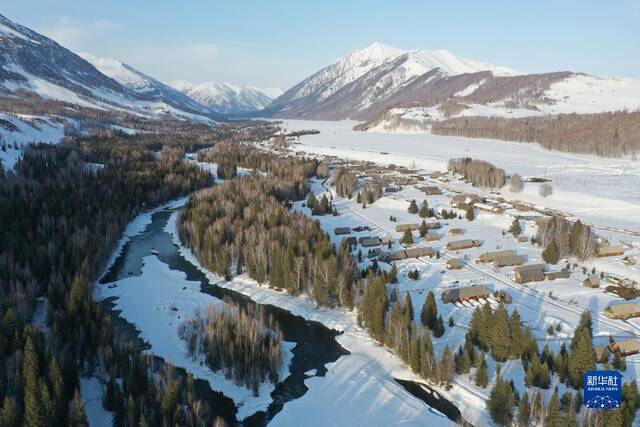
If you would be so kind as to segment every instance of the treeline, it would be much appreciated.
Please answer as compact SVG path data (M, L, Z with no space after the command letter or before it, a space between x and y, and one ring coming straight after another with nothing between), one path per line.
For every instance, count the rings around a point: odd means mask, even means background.
M636 155L640 150L640 112L617 111L594 114L563 114L551 116L516 118L486 117L458 117L434 123L431 129L432 133L440 135L461 136L475 138L490 138L511 141L538 143L548 149L567 152L593 154L609 157L619 157L625 155Z
M180 160L181 146L164 148L158 156L147 147L153 137L146 135L138 145L135 138L125 138L127 142L89 139L57 146L40 145L27 148L14 170L0 177L0 367L0 424L6 426L87 425L77 393L80 376L96 372L111 383L114 394L110 408L115 411L115 425L193 425L193 413L210 420L206 406L188 394L185 380L169 381L166 376L155 371L137 347L129 345L116 336L109 314L93 300L91 284L111 252L128 222L145 207L151 207L210 184L211 176ZM30 325L38 295L46 298L46 331L40 331ZM102 163L102 168L92 168L89 163Z
M580 219L573 223L564 218L557 216L539 221L534 241L544 248L542 255L545 261L552 264L556 264L561 259L571 256L575 256L578 260L583 261L593 257L597 242L596 237L589 226L582 224Z
M501 188L506 183L506 175L504 170L488 162L464 157L465 158L451 159L448 162L448 170L454 173L462 175L466 181L471 182L473 186L485 188Z
M301 200L307 194L307 179L315 174L320 163L315 159L298 159L294 157L288 157L284 158L271 152L259 150L248 145L225 141L217 144L210 150L198 153L198 160L218 164L218 171L236 171L238 167L254 170L265 178L263 188L268 190L269 194L282 201ZM224 174L224 178L233 178L235 173Z
M237 384L250 387L257 396L260 384L267 380L275 384L278 380L282 361L282 334L272 318L265 318L263 308L242 308L239 304L225 299L226 306L210 306L206 312L198 311L184 320L179 326L178 334L185 341L190 355L198 360L202 356L206 364L214 371L222 370L226 378L232 379Z
M210 153L208 158L216 161L232 159L235 165L269 171L265 176L260 174L247 178L228 181L215 187L198 192L190 199L182 213L179 228L181 238L194 252L203 265L227 279L236 274L245 273L262 284L268 281L271 287L286 290L294 295L307 293L317 304L329 306L339 305L353 307L358 277L358 270L354 259L350 256L349 247L344 245L336 251L329 237L316 222L302 214L289 211L285 203L294 200L301 200L307 191L307 178L314 175L317 161L305 159L283 158L247 146L218 144Z
M438 337L444 335L444 326L442 318L438 315L434 297L431 291L420 314L421 323L414 321L414 311L410 295L406 294L404 299L398 298L395 292L388 294L386 285L394 281L395 273L389 274L376 275L371 272L367 279L362 302L359 306L358 319L360 325L366 328L375 340L388 347L410 367L413 372L428 380L448 388L452 386L455 370L454 355L450 347L446 346L438 360L434 353L432 336Z

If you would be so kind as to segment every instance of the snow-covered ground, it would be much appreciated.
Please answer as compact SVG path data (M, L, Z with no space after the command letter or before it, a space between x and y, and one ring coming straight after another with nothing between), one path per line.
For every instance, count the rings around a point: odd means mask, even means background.
M505 142L495 140L440 136L428 134L397 134L358 132L351 129L356 123L352 121L330 122L285 120L283 126L289 130L318 129L321 134L301 136L301 144L294 147L296 151L327 155L334 155L345 159L366 160L382 164L393 164L429 170L445 170L448 159L466 156L489 161L502 168L509 174L518 173L525 177L532 176L544 176L551 179L555 194L545 199L538 196L539 184L527 184L523 193L515 195L504 194L514 198L569 212L586 222L640 231L640 172L640 162L630 159L613 159L551 151L534 144ZM470 187L463 187L470 191L479 191Z
M525 325L530 327L541 348L546 344L556 353L564 341L568 345L583 311L590 310L593 318L594 344L606 344L610 335L618 339L639 338L640 323L613 320L601 315L605 306L624 302L624 300L601 289L592 289L582 286L581 281L586 277L581 268L574 269L571 278L520 285L513 282L513 268L495 269L492 265L480 264L475 261L481 253L501 249L513 249L526 257L528 263L542 262L540 249L527 242L519 242L509 234L503 235L511 223L510 213L496 214L480 212L472 223L464 219L443 220L443 230L438 230L441 240L427 243L444 254L441 258L408 259L396 262L399 274L399 283L395 286L400 298L407 294L411 296L417 322L428 291L433 291L438 302L438 309L446 323L451 316L454 320L455 327L446 327L445 335L433 341L436 354L440 354L447 345L455 351L462 344L474 309L482 303L444 304L439 297L449 287L483 285L492 291L505 290L514 300L508 307L509 313L517 308ZM372 230L350 233L356 237L371 235L396 238L392 250L401 248L397 241L401 234L394 231L397 224L420 222L419 216L407 212L410 200L428 200L430 207L451 209L447 192L441 196L428 196L408 185L400 192L385 196L364 209L353 200L340 199L332 190L335 205L340 215L315 217L337 246L343 237L333 235L333 229L338 226L368 225ZM453 390L444 393L458 406L467 420L475 424L484 425L485 400L495 379L495 361L487 356L490 380L489 386L483 389L475 386L473 378L474 374L457 376ZM624 267L620 256L600 259L586 265L590 269L593 263L599 271L613 272L633 278L640 278L639 267ZM502 364L502 375L513 380L520 392L524 392L524 373L521 362L516 360ZM447 251L445 243L463 238L480 239L483 243L482 247L456 252ZM637 378L640 355L626 357L628 367L624 375L625 382ZM447 270L444 263L452 257L465 259L466 268L456 271ZM534 221L523 221L524 236L531 237L535 232ZM450 228L463 228L464 237L448 237L445 231ZM421 278L415 281L408 278L406 273L418 269ZM312 186L317 196L324 190L318 180L314 180ZM560 331L550 336L546 327L560 324ZM293 207L309 215L310 211L299 203ZM639 251L637 247L626 252L636 255ZM491 306L497 307L497 302L490 297ZM397 217L397 222L390 222L389 216ZM566 386L558 384L561 394ZM548 398L553 389L545 390ZM388 269L389 265L381 263L381 267ZM549 268L560 269L564 264Z
M97 377L88 377L84 378L80 378L80 385L81 399L83 403L89 424L92 427L111 427L113 424L113 415L110 411L105 410L102 403L105 390L105 386Z
M21 148L24 144L31 143L46 143L57 144L64 136L64 131L66 120L60 119L55 119L42 116L34 116L10 114L0 112L0 148L3 144L7 144L5 148L0 149L0 162L5 170L13 169L22 152Z

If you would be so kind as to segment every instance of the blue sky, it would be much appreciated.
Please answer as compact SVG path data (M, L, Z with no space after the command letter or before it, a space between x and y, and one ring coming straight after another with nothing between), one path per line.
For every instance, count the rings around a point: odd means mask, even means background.
M565 70L582 71L590 74L640 78L640 0L600 1L583 0L493 1L427 1L321 0L221 1L75 0L21 0L5 2L0 13L15 21L48 35L72 50L118 58L161 80L224 81L261 87L289 87L310 74L351 51L377 41L407 49L444 49L471 59L503 65L524 72L539 72Z

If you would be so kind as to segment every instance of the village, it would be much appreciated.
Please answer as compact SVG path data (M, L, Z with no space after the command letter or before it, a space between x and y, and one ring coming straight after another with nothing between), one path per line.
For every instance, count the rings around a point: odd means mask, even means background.
M312 193L317 200L326 196L334 210L332 215L314 215L304 202L295 202L293 208L317 219L338 248L344 239L358 257L360 269L397 270L398 283L388 285L398 299L410 295L414 307L422 307L429 292L435 293L438 311L449 325L443 336L433 341L436 354L446 347L457 349L464 344L465 334L476 308L488 304L494 309L504 303L510 313L517 309L525 326L531 329L540 348L556 352L569 345L584 311L588 311L593 319L593 353L600 370L624 360L624 379L628 382L637 378L637 367L640 360L640 311L638 283L640 279L640 238L627 230L608 230L594 227L592 255L582 261L570 256L552 264L543 260L543 248L534 241L539 226L554 217L576 222L575 217L560 211L507 198L495 190L484 190L474 187L460 175L447 171L428 171L362 161L346 160L326 154L319 159L329 164L329 179L312 179ZM509 360L500 367L501 375L512 381L520 393L527 391L521 361ZM338 197L334 172L347 170L357 177L357 189L351 197ZM489 390L475 387L471 374L468 379L457 377L455 385L487 398ZM284 155L292 155L296 147L280 141L277 149ZM565 386L554 379L546 397L555 389L566 391ZM488 361L492 373L496 365L496 361ZM455 399L455 386L450 395Z

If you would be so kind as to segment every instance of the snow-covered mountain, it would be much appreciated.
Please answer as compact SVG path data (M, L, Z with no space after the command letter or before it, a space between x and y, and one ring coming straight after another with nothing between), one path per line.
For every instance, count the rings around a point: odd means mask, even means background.
M236 113L251 112L263 109L271 103L272 98L259 89L251 87L242 87L226 83L221 83L205 82L198 84L193 84L183 81L177 81L172 83L173 87L200 104L205 106L213 110L224 113ZM272 88L267 91L273 93L278 90Z
M539 74L522 74L505 67L475 61L457 56L445 50L418 50L404 51L378 43L368 47L354 52L317 72L287 91L270 105L266 112L276 117L338 120L347 118L369 121L364 128L381 127L387 130L425 128L423 124L460 115L495 115L507 117L564 113L592 113L640 108L640 80L601 78L573 72L554 72Z
M137 70L131 66L116 59L108 58L102 58L86 53L80 53L80 56L89 62L101 72L107 76L115 80L129 90L138 94L141 98L163 102L176 108L187 111L206 114L210 112L209 108L205 107L179 91L164 83Z
M394 100L395 95L411 84L428 75L430 79L487 71L497 76L516 75L516 72L507 68L479 62L456 56L445 50L418 50L406 51L379 43L375 43L368 47L357 50L314 74L287 91L268 107L273 114L292 117L327 118L332 119L369 116L374 113L368 111L373 105L377 111L385 104Z
M190 101L184 97L180 101L178 92L170 93L170 88L162 88L161 83L130 68L122 67L114 75L120 77L127 73L127 83L131 83L134 73L139 82L145 79L151 91L145 93L140 87L127 87L99 70L91 63L52 40L12 21L0 14L0 94L12 95L18 92L30 94L46 99L66 102L84 107L128 112L134 114L151 118L167 114L177 118L207 123L214 123L209 110Z

